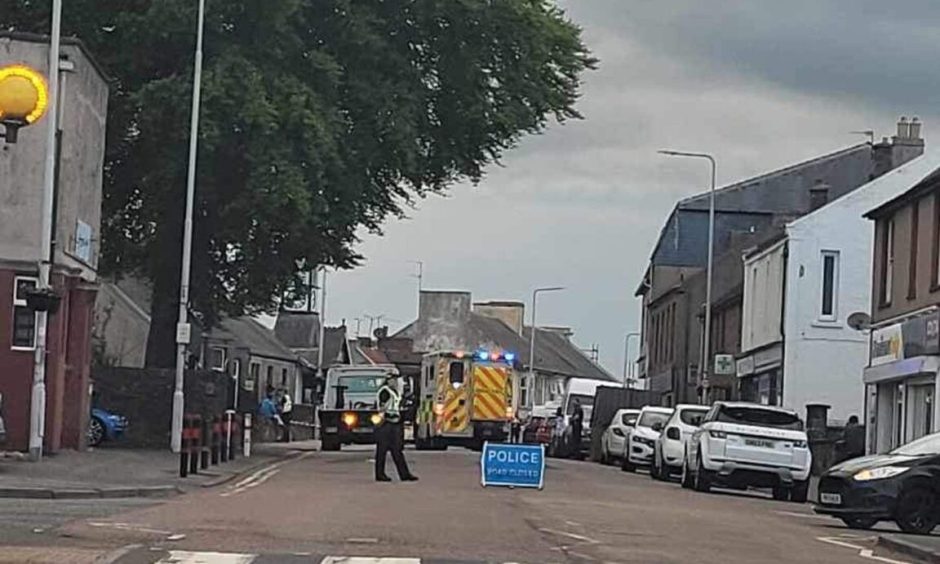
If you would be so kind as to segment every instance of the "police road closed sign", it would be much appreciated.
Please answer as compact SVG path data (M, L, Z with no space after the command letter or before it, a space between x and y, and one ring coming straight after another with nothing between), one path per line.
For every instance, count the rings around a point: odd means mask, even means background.
M481 461L482 486L522 487L542 489L543 484L545 461L544 445L525 445L492 443L488 442L484 446Z

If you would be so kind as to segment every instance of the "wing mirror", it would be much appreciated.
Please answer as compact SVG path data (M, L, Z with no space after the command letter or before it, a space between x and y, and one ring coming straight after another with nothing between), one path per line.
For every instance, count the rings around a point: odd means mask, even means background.
M664 424L661 422L657 421L656 423L655 421L651 427L652 430L656 432L660 432L664 429Z
M681 438L679 429L675 427L672 427L668 429L666 434L668 439L674 440L678 440Z

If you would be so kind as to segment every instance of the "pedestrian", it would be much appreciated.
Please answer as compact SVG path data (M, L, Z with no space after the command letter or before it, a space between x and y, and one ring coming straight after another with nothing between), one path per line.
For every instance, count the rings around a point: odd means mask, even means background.
M377 392L377 404L382 417L382 421L375 430L376 449L375 460L375 480L379 482L388 482L392 480L385 472L387 453L391 455L401 481L418 481L417 477L410 472L403 453L404 444L401 420L401 408L402 398L399 388L399 375L395 372L387 374L384 385Z
M514 444L520 444L521 422L518 416L514 415L511 421L510 438L510 442Z
M859 457L865 455L865 428L861 426L857 415L851 415L848 419L844 431L844 455L845 459L849 459Z
M291 432L292 410L293 404L289 392L285 389L282 394L280 402L280 413L282 426L282 442L291 442Z
M571 450L575 456L579 456L581 453L581 447L583 427L584 413L583 409L580 404L579 400L575 399L573 403L573 410L570 418L571 438Z

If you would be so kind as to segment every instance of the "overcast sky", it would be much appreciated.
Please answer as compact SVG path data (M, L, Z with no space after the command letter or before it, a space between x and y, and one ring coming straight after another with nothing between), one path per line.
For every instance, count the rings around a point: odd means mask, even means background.
M571 326L579 346L599 345L602 364L617 376L622 372L624 334L638 327L639 304L633 296L662 223L677 199L703 190L707 184L707 163L658 157L655 150L665 147L713 152L719 163L719 184L726 184L865 140L849 131L874 129L879 137L891 135L898 116L921 116L929 145L932 128L940 126L940 7L935 0L816 0L704 2L700 0L567 0L560 3L583 29L585 39L602 64L586 77L580 108L586 120L554 127L544 135L528 139L478 186L456 186L447 198L435 197L423 202L409 220L390 222L383 237L367 237L359 249L368 258L363 268L330 276L326 319L333 325L344 319L354 333L357 317L384 315L393 331L415 318L417 303L416 259L425 262L425 288L471 290L474 300L507 299L529 301L534 286L563 285L569 290L540 298L538 324Z

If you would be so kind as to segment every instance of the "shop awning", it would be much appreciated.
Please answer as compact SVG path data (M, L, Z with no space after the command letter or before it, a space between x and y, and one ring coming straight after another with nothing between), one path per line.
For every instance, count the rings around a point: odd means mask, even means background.
M940 357L933 355L925 355L911 358L871 367L865 368L863 372L863 380L865 384L873 384L926 373L935 374L940 370Z

